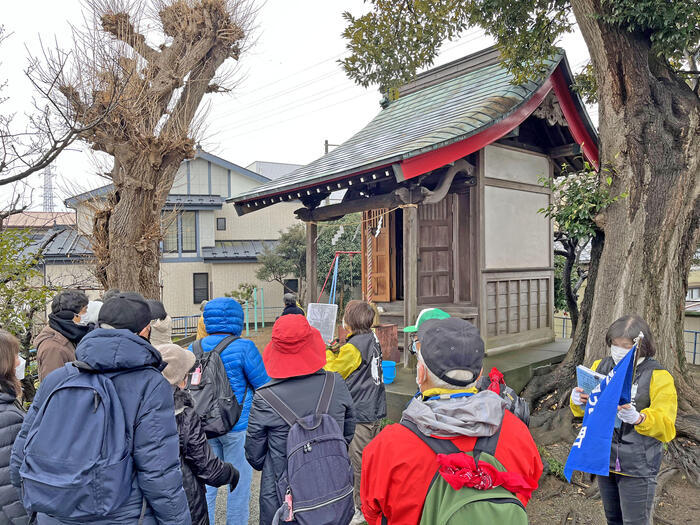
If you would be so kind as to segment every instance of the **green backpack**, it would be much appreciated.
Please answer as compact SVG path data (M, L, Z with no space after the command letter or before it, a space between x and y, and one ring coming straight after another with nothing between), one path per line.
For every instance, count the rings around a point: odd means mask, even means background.
M448 525L481 524L494 525L498 524L519 525L528 525L528 519L524 506L514 494L501 486L495 486L486 490L464 487L458 490L453 489L437 470L430 484L423 508L420 525ZM400 423L408 428L437 454L451 454L462 453L474 457L476 463L483 460L502 472L507 471L494 456L500 432L488 437L481 437L477 439L473 452L462 452L452 441L426 436L420 432L414 423L404 420Z

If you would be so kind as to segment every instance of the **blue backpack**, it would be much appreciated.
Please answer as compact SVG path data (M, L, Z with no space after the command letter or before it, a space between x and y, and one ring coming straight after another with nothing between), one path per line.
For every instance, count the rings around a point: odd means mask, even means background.
M133 476L133 427L126 419L123 408L112 380L115 376L135 370L131 369L120 372L98 373L85 363L76 361L65 365L69 372L63 380L54 386L39 409L27 433L23 461L19 470L22 481L22 499L24 507L31 513L43 513L54 517L76 519L107 516L122 506L130 495ZM139 523L143 521L144 507Z
M300 525L348 525L355 512L353 498L353 473L348 454L348 447L336 420L327 414L334 389L334 376L326 371L323 387L315 413L301 418L270 388L262 388L259 393L290 427L287 442L287 469L277 483L277 491L282 505L273 518L272 525L282 522L290 522Z

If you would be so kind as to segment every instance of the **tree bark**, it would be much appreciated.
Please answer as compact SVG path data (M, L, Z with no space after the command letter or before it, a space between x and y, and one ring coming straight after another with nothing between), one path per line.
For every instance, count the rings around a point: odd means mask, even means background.
M689 269L698 242L700 209L699 163L700 141L700 101L687 84L653 53L647 37L606 24L597 15L603 11L598 0L571 0L574 13L588 47L597 76L600 119L601 165L611 170L613 195L628 192L628 196L608 207L596 220L605 242L592 252L591 271L585 297L595 301L585 301L569 355L553 376L562 377L563 373L573 372L572 366L582 355L588 364L608 353L603 337L610 324L625 313L639 314L649 323L657 350L656 357L674 378L679 399L678 436L697 443L697 433L689 430L698 419L698 410L692 406L699 393L687 370L683 337L683 309ZM700 462L693 449L671 446L671 457L698 481ZM530 392L541 396L533 384Z

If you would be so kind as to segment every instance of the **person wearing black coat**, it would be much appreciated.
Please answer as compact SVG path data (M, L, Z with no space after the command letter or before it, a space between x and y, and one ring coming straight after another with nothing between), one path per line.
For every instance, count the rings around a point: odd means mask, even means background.
M283 298L285 306L280 316L291 315L289 314L301 315L305 315L304 310L298 306L296 295L292 293L286 293Z
M202 428L200 418L194 409L194 404L190 395L182 389L185 385L184 379L194 364L196 359L194 354L174 344L165 344L157 347L167 365L162 373L174 389L174 409L179 437L180 460L184 487L188 502L193 525L210 525L205 485L216 487L228 485L233 492L238 482L239 473L231 464L221 461L212 451Z
M26 525L31 521L20 500L18 491L12 486L10 478L10 461L12 446L21 428L25 413L18 400L16 394L19 389L19 382L15 376L15 369L19 363L18 355L19 349L19 344L16 338L4 330L0 330L0 524L19 525Z
M269 376L273 379L258 390L269 389L286 402L293 411L301 417L311 414L316 410L326 373L322 368L326 361L325 346L317 330L309 326L305 318L299 314L280 317L273 329L272 340L263 353L263 360ZM245 446L246 459L255 470L262 470L260 493L260 525L270 525L275 513L282 503L277 494L276 483L287 467L287 439L290 427L256 390L250 413ZM352 398L345 382L339 374L333 373L334 387L328 414L336 420L347 443L351 442L354 435L355 423Z

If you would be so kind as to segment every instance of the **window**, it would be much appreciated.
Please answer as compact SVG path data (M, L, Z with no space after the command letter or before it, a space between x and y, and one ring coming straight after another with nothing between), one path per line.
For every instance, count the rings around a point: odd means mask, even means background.
M686 300L691 301L700 301L700 287L694 287L692 288L688 288L686 298Z
M163 253L178 253L178 222L177 218L172 216L167 218L169 222L168 226L163 238Z
M284 282L284 288L283 293L290 293L288 292L298 293L298 279L285 279Z
M193 273L193 298L194 304L199 304L205 300L209 300L209 290L208 273Z
M196 219L195 212L184 212L180 214L181 230L181 244L182 246L181 251L184 253L191 253L197 251L196 224Z
M169 223L163 237L163 253L193 253L197 251L196 211L180 212L176 217L166 216L166 219Z
M224 217L222 218L217 218L217 231L225 231L226 229L226 218Z

